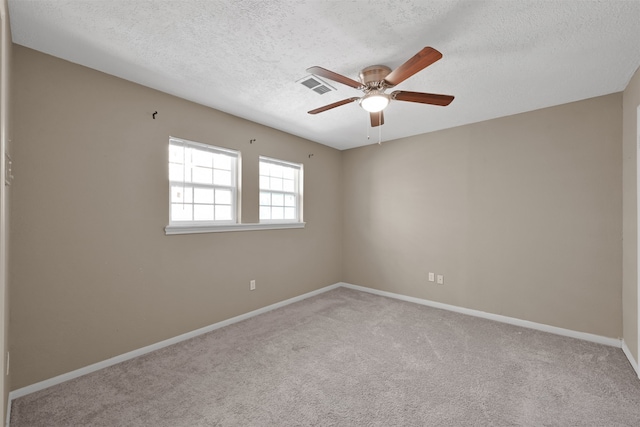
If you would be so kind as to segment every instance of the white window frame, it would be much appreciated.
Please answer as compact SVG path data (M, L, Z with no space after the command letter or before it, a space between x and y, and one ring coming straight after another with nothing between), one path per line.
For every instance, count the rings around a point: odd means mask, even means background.
M169 173L169 225L165 228L166 234L182 234L185 232L199 232L214 231L214 229L220 227L237 225L240 220L240 181L241 153L238 151L202 143L174 137L170 137L168 149L173 145L177 145L214 154L221 154L227 156L231 159L231 183L227 186L222 186L218 184L211 184L193 183L187 179L177 180L172 180ZM188 186L196 188L225 189L231 191L231 219L227 220L174 220L172 217L172 188L175 186ZM188 169L192 173L193 167L190 161L185 158L183 164L185 168L185 174ZM172 163L170 157L167 164L169 169ZM193 199L189 204L196 206ZM184 229L188 231L179 231Z
M304 224L303 219L303 164L295 163L264 156L259 156L259 192L260 196L259 207L259 220L260 224ZM268 204L263 204L262 192L277 193L283 196L293 196L295 200L295 219L262 219L262 211L263 207L269 206L272 210L274 206L271 202ZM262 163L271 164L288 168L293 170L294 174L294 186L293 190L276 190L269 188L264 188L262 184L262 180L265 176L261 173Z

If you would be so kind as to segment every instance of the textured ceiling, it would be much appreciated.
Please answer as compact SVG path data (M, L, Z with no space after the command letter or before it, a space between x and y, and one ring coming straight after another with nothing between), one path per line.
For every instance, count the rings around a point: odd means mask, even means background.
M640 0L629 1L436 1L414 0L397 1L191 0L8 0L13 42L339 149L350 148L377 142L379 129L385 141L621 91L640 64ZM368 114L354 102L314 116L305 112L342 99L362 95L358 90L334 82L335 91L320 95L299 84L309 66L318 65L354 79L363 67L380 63L395 69L425 46L432 46L444 54L442 59L394 88L402 90L448 94L457 97L449 107L393 101L385 111L385 125L370 130Z

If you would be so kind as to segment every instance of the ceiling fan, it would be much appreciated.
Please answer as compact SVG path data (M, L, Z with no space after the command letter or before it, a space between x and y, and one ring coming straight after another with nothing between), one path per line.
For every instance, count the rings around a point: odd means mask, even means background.
M383 109L393 100L421 103L442 106L448 106L453 100L455 96L417 92L401 91L397 90L388 94L384 91L395 86L442 58L442 53L431 47L424 47L421 51L393 71L389 67L382 65L375 65L364 68L359 74L360 82L318 66L311 67L305 70L309 73L332 80L363 91L365 96L347 98L307 112L311 114L317 114L355 101L359 101L360 106L370 113L371 126L376 127L384 124Z

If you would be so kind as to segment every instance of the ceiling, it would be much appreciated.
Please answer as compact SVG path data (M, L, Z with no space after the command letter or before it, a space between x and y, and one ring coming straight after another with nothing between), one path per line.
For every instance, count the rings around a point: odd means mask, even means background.
M378 0L364 1L226 0L8 0L13 42L24 46L339 149L350 148L433 131L622 91L640 64L640 0L582 1L472 1ZM379 63L395 69L427 45L444 53L441 59L393 89L455 95L455 100L448 107L393 101L385 111L385 125L370 129L368 114L355 102L313 116L306 111L346 98L362 95L359 90L327 80L337 90L321 95L300 84L308 67L318 65L356 80L361 68Z

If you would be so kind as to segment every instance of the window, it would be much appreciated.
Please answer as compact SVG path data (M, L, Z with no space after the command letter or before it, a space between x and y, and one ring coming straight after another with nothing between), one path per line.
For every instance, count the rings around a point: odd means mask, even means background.
M233 224L237 222L238 179L238 166L240 153L236 151L171 137L169 147L170 213L170 225L210 225Z
M259 165L260 205L260 222L302 222L302 211L303 165L278 160L260 156Z

